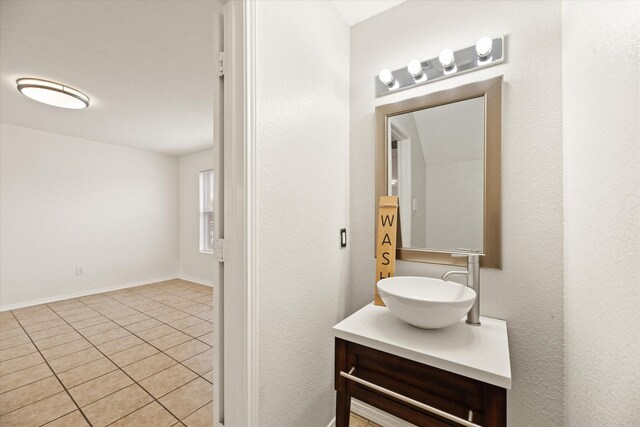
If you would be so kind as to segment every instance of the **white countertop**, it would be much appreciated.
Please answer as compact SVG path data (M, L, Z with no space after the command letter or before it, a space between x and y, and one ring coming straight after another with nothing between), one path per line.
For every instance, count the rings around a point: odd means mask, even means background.
M372 302L333 327L336 337L467 377L508 389L511 389L511 373L506 321L481 316L481 327L467 325L462 319L459 323L442 329L432 330L425 330L414 327L398 319L386 307L376 306Z

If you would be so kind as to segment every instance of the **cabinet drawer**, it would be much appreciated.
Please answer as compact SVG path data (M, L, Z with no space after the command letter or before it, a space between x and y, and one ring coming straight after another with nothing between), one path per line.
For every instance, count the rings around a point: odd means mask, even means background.
M506 390L495 386L367 347L336 338L336 382L341 381L338 366L346 373L353 369L353 375L361 379L466 420L472 415L472 422L483 426L496 425L506 425L500 423L501 412L506 413ZM416 407L359 383L347 380L346 386L352 396L403 418L418 425L426 426L459 425L456 423L439 417L425 410ZM342 346L342 351L338 351L338 346Z

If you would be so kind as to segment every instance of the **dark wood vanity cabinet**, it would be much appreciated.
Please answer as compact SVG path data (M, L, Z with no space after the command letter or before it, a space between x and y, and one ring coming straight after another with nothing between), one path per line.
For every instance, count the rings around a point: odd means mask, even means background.
M335 388L337 392L336 417L336 427L348 427L351 401L352 397L418 426L461 426L458 422L447 419L388 394L373 387L342 376L341 372L350 373L359 379L399 394L483 427L493 427L506 426L506 389L439 369L338 338L335 338Z

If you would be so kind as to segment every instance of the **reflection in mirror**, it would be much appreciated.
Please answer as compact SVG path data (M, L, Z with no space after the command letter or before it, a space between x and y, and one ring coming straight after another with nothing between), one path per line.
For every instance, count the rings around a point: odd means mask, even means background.
M492 78L376 107L376 198L390 194L397 194L399 199L399 245L395 256L400 260L465 266L464 259L450 256L461 249L482 251L480 267L501 268L501 181L502 75Z
M483 229L485 126L485 100L483 96L388 117L387 135L388 147L388 171L387 194L399 196L400 206L401 241L403 247L423 248L450 251L462 248L483 251Z

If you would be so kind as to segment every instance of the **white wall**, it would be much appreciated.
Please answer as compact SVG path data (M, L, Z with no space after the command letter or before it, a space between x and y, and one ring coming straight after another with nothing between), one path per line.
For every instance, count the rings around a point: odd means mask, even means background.
M415 117L427 164L426 193L426 244L422 247L445 250L460 248L482 249L483 234L484 128L484 98L477 98L413 112Z
M169 156L38 131L0 123L0 253L0 298L2 306L90 291L107 287L176 276L178 255L177 178L177 158ZM84 276L76 276L76 266L84 269Z
M563 226L562 203L562 148L561 5L556 2L464 2L464 7L458 2L408 1L351 28L351 143L350 147L351 193L351 312L372 300L374 281L374 183L375 169L374 136L374 107L378 105L504 74L502 227L503 233L503 270L482 269L482 314L508 320L513 380L513 388L508 394L508 420L512 426L557 426L563 424ZM405 66L409 60L437 57L440 50L446 47L456 49L471 45L483 35L507 35L507 63L378 99L374 95L373 79L382 68L396 69ZM396 273L438 276L448 267L400 262Z
M404 114L393 117L390 121L398 125L409 134L411 147L410 152L411 160L410 164L411 168L411 181L410 183L412 200L407 201L400 199L400 212L401 230L404 246L421 247L425 247L426 243L426 229L427 225L426 214L426 169L425 158L422 145L415 121L414 114ZM406 207L411 216L410 221L404 221L403 215ZM402 178L403 174L399 174L399 171L394 171L398 176L399 180L398 185L400 189L403 185ZM417 210L413 211L413 206L414 200L417 205ZM408 240L404 237L410 235L410 245L407 245ZM397 153L400 154L402 146L398 146ZM399 167L402 162L398 162Z
M349 249L339 248L339 230L349 224L349 28L328 2L308 1L270 1L256 3L256 82L257 134L256 138L257 188L257 242L259 409L259 426L266 427L326 426L335 414L335 393L333 386L333 326L345 317L348 297Z
M450 163L427 165L426 184L426 243L425 247L435 249L450 250L458 248L483 249L483 211L484 201L483 184L484 160L469 160Z
M179 277L189 280L194 280L200 283L213 284L217 274L218 264L215 260L213 254L201 253L199 249L199 223L200 219L199 210L199 172L214 168L214 157L213 148L188 155L179 158ZM218 195L215 195L217 201Z
M563 83L565 220L565 419L568 426L637 426L640 418L640 335L638 329L640 298L640 87L639 38L640 2L563 2Z

